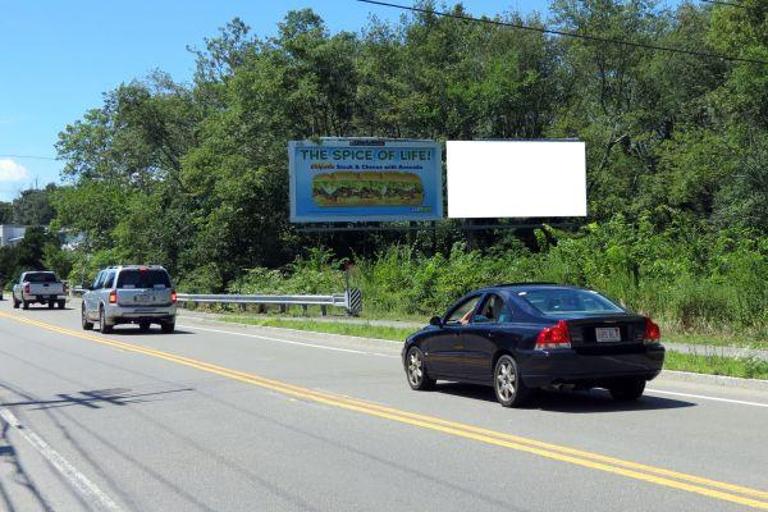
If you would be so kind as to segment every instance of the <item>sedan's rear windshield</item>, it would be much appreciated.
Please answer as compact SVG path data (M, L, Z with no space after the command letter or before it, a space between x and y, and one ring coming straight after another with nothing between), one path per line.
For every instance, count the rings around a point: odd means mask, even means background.
M166 271L157 269L148 269L144 270L124 270L120 272L117 284L117 288L121 289L150 288L170 288L171 286L169 275Z
M554 288L552 289L538 289L518 292L518 295L543 314L553 316L566 313L600 313L625 312L622 308L598 293L590 290L572 289L566 288L562 289Z
M31 283L55 283L57 280L55 274L48 272L37 272L35 273L28 273L25 277L25 281Z

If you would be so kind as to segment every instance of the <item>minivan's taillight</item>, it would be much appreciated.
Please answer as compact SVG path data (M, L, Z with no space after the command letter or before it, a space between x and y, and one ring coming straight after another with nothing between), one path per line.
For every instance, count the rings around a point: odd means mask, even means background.
M561 320L553 326L545 328L538 334L535 347L538 350L564 348L571 348L571 340L567 323L565 320Z
M177 292L174 290L172 290L171 293L171 301L173 304L177 303Z
M117 302L117 293L115 290L111 290L109 294L109 303L112 304L116 304Z
M645 320L644 343L656 343L660 341L660 327L649 318L647 316Z

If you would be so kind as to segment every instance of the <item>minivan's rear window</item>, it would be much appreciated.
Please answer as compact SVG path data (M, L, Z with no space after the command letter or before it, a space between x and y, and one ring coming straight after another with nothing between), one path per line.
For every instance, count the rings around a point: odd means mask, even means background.
M557 288L545 289L538 289L518 292L518 295L542 313L546 315L555 316L568 313L616 313L625 312L622 308L598 293L590 290L563 288Z
M35 273L29 273L25 275L25 280L30 283L56 283L56 278L55 274L48 272L37 272Z
M155 269L148 269L144 270L124 270L120 272L117 284L117 288L121 289L148 288L170 288L171 286L169 275L166 271Z

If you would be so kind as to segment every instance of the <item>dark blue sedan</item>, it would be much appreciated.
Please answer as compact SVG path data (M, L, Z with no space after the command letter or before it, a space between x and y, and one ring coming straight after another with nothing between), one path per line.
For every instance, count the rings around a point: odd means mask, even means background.
M661 344L659 327L649 318L631 312L593 290L553 284L529 283L497 285L469 293L449 308L444 317L432 317L430 325L406 339L403 351L403 361L409 385L416 390L432 389L437 379L491 385L499 402L505 407L514 407L523 403L533 389L566 387L584 389L603 386L618 400L634 400L642 395L646 382L656 377L662 368L665 350Z

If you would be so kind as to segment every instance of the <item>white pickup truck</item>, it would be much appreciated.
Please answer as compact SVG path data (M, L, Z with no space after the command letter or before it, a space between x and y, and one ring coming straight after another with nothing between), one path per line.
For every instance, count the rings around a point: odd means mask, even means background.
M21 304L24 309L28 309L30 304L47 304L49 308L53 308L56 304L61 309L65 308L67 291L66 285L59 280L54 272L46 271L33 271L22 273L18 283L13 286L13 307L18 309Z

